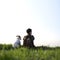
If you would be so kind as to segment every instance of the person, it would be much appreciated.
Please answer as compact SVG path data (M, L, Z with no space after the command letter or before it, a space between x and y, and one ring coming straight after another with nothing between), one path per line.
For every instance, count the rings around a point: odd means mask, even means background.
M32 29L29 28L26 30L27 34L28 35L24 36L23 41L23 46L30 47L34 47L34 42L33 42L35 38L34 37L32 34Z
M21 44L20 39L21 41L21 36L17 35L17 37L16 35L17 39L15 43L14 44L14 48L16 48L20 47Z

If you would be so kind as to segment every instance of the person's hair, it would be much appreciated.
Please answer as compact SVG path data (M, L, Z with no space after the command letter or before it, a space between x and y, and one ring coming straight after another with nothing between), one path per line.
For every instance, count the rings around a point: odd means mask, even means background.
M27 33L32 32L32 29L28 28L26 31Z

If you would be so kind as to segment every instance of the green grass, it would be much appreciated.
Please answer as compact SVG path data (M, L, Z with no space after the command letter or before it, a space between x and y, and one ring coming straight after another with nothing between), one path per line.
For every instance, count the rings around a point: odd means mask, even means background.
M49 49L35 48L30 48L32 49L22 47L21 48L15 49L6 50L4 49L0 50L0 60L60 60L60 48L54 48L56 49L51 48L53 49Z

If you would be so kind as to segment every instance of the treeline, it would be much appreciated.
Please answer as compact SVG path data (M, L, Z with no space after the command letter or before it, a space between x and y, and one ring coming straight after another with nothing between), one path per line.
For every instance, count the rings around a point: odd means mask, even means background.
M14 49L12 44L0 44L0 50L9 50ZM56 49L60 49L60 47L53 47L43 46L39 46L37 47L33 47L33 49L40 49L45 50L50 49L48 50ZM25 46L20 46L20 48L23 47Z

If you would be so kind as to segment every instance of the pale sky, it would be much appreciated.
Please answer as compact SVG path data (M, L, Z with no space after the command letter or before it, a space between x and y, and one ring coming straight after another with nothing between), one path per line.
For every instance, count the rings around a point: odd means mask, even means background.
M34 44L37 46L43 45L52 46L60 46L60 0L0 0L0 43L4 43L8 44L12 43L13 44L16 40L16 35L21 35L21 36L23 40L23 36L26 35L26 30L27 28L31 28L33 32L32 34L36 37L35 38Z

